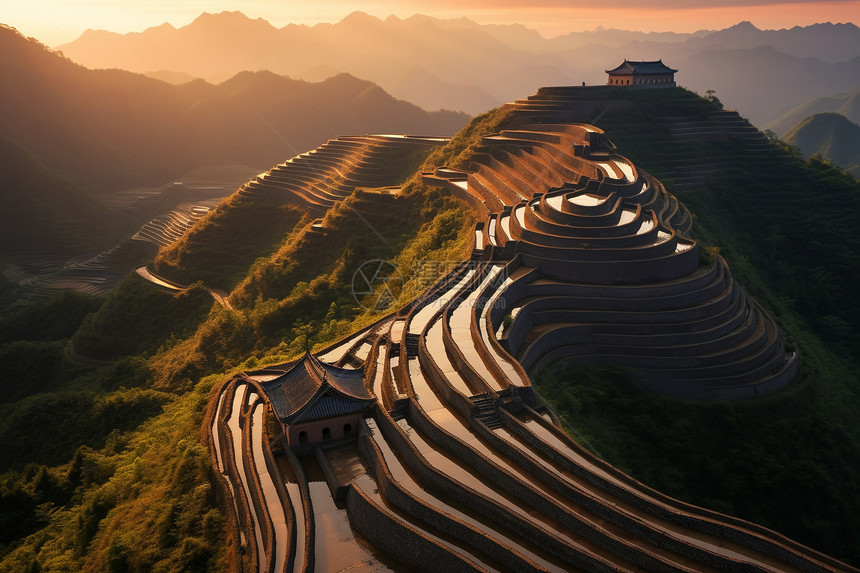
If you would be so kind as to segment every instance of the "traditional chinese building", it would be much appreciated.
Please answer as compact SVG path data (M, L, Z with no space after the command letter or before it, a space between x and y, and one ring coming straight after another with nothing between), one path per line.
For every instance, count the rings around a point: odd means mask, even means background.
M655 61L633 61L625 60L622 64L611 70L606 70L608 77L607 85L646 87L675 87L674 75L678 70L666 66L661 60Z
M290 447L356 436L357 429L364 414L375 402L375 398L365 385L363 371L336 367L322 362L308 352L294 367L278 378L262 383L277 418L283 426L284 434Z

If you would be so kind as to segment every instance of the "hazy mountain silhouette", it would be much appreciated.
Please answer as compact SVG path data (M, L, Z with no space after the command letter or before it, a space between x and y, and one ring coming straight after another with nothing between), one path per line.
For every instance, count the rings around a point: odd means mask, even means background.
M3 215L0 219L0 258L9 253L26 253L44 257L47 253L60 258L70 256L98 246L98 236L109 235L115 220L108 219L106 209L86 193L85 189L52 172L25 150L5 137L0 136L0 203Z
M815 114L805 119L793 128L782 138L785 142L799 147L804 156L808 157L815 154L819 154L844 169L849 171L856 177L860 177L860 126L838 113L827 112Z
M0 165L8 167L3 176L3 207L0 225L13 236L0 247L0 258L19 245L40 245L52 251L67 243L65 236L90 237L101 235L92 224L93 202L101 196L139 185L161 185L202 165L246 165L266 168L342 134L385 132L451 135L468 121L467 115L450 112L427 112L412 104L396 99L371 82L343 74L315 84L266 72L243 72L217 86L198 80L176 86L123 70L89 70L6 28L0 30L0 135ZM121 220L113 219L99 226L116 229ZM153 33L164 34L170 29L162 25Z
M703 30L693 33L659 32L641 32L599 27L592 31L575 32L553 38L547 41L556 50L564 50L579 49L588 46L597 46L613 48L622 48L637 44L675 44L685 42L692 39L710 35L712 31ZM631 54L629 59L637 59Z
M266 72L243 72L216 86L199 80L177 86L119 70L89 70L71 62L5 28L0 35L0 72L15 82L5 82L0 91L0 118L5 134L51 166L99 189L107 184L164 181L202 164L237 163L265 167L320 144L340 134L388 131L452 134L469 119L464 115L447 112L428 113L409 103L393 98L373 83L343 74L319 83L310 83Z
M389 80L388 90L396 96L411 102L422 102L426 108L438 108L450 103L448 94L455 93L462 109L475 110L487 110L495 108L505 102L494 97L476 85L450 83L441 79L423 68L417 66L407 70L401 75Z
M769 46L756 48L732 50L710 49L692 52L685 56L678 54L668 61L680 70L681 83L702 93L712 88L726 106L737 110L757 125L764 125L795 107L812 99L851 89L860 84L860 57L845 62L828 63L812 58L801 58L783 53Z
M176 72L164 70L160 70L156 71L151 71L144 73L149 77L160 80L167 83L178 85L184 84L199 78L184 72Z
M852 60L860 55L860 28L851 23L843 24L821 23L804 27L796 26L790 29L772 30L760 30L747 20L736 25L689 41L689 45L703 48L748 49L769 46L784 53L802 58L813 57L823 61L832 63Z
M841 114L855 124L860 124L860 87L850 91L830 96L817 98L801 105L764 127L775 131L779 136L783 135L803 120L814 114L826 112L833 112Z
M661 59L679 69L678 83L701 93L714 88L724 103L761 125L807 100L857 86L856 58L860 56L860 28L852 24L819 24L787 30L760 30L746 21L721 31L702 31L691 34L634 32L611 29L572 33L547 40L522 25L481 25L464 18L444 20L418 15L404 19L393 17L382 20L357 11L336 24L290 25L277 29L261 19L251 20L238 12L204 14L186 26L177 29L167 25L128 35L87 31L80 38L60 48L74 60L92 67L117 67L141 72L163 69L220 81L242 70L266 69L293 77L316 81L342 71L373 81L397 97L403 97L427 109L460 109L474 114L547 85L604 84L605 70L625 59Z
M374 81L397 97L410 96L413 102L427 109L460 109L473 113L486 111L488 103L507 101L544 85L567 83L566 62L543 56L538 62L534 54L519 50L498 39L523 30L491 28L492 33L468 20L442 21L424 16L401 19L392 16L384 21L357 11L336 24L321 24L314 26L289 25L279 30L260 20L252 20L237 12L204 14L182 29L160 26L140 33L123 35L100 31L86 31L77 41L58 47L74 60L90 67L126 69L139 72L161 69L184 72L211 80L217 80L244 70L266 69L298 78L319 78L320 68L330 72L343 71Z

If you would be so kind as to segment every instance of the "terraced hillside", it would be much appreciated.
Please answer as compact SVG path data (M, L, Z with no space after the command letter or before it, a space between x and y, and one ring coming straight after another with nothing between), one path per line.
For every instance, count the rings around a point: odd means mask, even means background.
M549 364L588 364L609 362L633 369L643 387L668 395L691 398L747 398L780 388L790 381L797 370L796 354L786 352L775 323L737 286L721 257L702 265L696 244L688 237L692 221L689 212L655 180L618 154L600 129L584 125L527 124L484 139L484 153L475 155L471 174L441 171L425 179L445 181L454 192L467 192L486 205L490 216L475 244L483 259L510 260L503 276L518 279L497 280L478 297L491 302L485 328L498 332L506 318L512 323L500 336L500 342L533 375Z
M410 136L368 135L336 138L310 152L296 156L247 182L188 233L166 243L153 263L157 272L176 281L189 283L202 280L225 289L232 289L257 257L272 251L302 218L307 216L320 218L310 230L322 234L322 217L335 203L349 197L358 188L382 188L398 185L417 168L430 150L445 143L447 139ZM236 244L235 234L241 232L242 240Z
M341 137L331 140L311 152L297 156L275 167L248 183L241 192L245 196L255 196L263 194L277 194L279 198L294 202L317 213L323 213L337 201L346 198L358 187L383 187L398 183L410 173L413 164L408 161L409 156L445 143L447 139L389 135L374 135L370 136ZM398 163L402 163L400 169L391 168Z
M423 182L444 187L487 217L475 229L473 254L415 301L339 343L295 361L237 375L223 385L209 406L206 422L211 457L242 554L236 553L236 567L265 571L338 570L495 571L847 571L854 569L763 527L675 500L643 485L585 450L562 431L552 413L539 405L529 377L551 363L617 363L633 371L640 386L662 393L691 398L752 398L789 384L797 369L798 355L786 350L773 320L739 288L721 257L702 255L690 236L691 214L655 179L621 156L598 127L566 121L564 101L517 111L506 129L483 138L466 164L425 173ZM344 440L325 440L292 448L267 419L272 404L291 400L288 371L300 365L322 381L344 369L359 369L376 402L355 434Z
M709 179L737 169L734 159L740 154L773 163L790 161L790 156L774 157L766 136L735 111L723 109L683 89L666 90L660 98L651 99L622 89L601 87L578 88L543 87L534 95L507 105L533 122L549 121L583 122L624 128L626 150L646 158L659 157L660 168L653 171L653 175L676 190L689 190L705 185Z
M99 216L107 220L138 221L136 232L133 223L127 228L130 236L105 251L70 257L70 253L51 256L31 245L9 252L13 264L0 264L4 278L22 288L22 299L43 298L55 296L68 289L95 295L105 295L117 286L130 269L151 259L158 251L159 247L174 242L219 203L224 196L243 183L257 171L252 168L240 165L219 165L199 168L187 173L180 179L163 186L130 189L99 199Z

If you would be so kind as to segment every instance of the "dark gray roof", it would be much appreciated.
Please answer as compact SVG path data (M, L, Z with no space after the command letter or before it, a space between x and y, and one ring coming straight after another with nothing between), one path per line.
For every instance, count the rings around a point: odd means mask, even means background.
M375 397L365 386L363 371L336 367L322 362L308 352L304 357L282 376L261 384L267 395L279 419L286 423L304 422L359 411L373 404Z
M335 417L364 410L369 405L362 401L357 401L345 400L338 397L329 395L324 393L314 400L305 408L300 412L292 417L289 422L293 424Z
M611 70L605 70L608 75L641 75L664 74L676 73L679 70L670 68L663 63L662 60L654 61L633 61L625 60L621 65Z

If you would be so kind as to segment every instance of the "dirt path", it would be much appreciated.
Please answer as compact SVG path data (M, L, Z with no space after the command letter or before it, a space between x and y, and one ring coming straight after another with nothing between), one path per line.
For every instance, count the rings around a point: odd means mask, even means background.
M190 285L182 285L168 280L151 273L146 266L141 266L136 269L137 274L146 280L161 287L176 291L188 289ZM210 288L203 285L203 286L221 306L228 310L233 311L235 310L228 300L229 294L223 290Z

